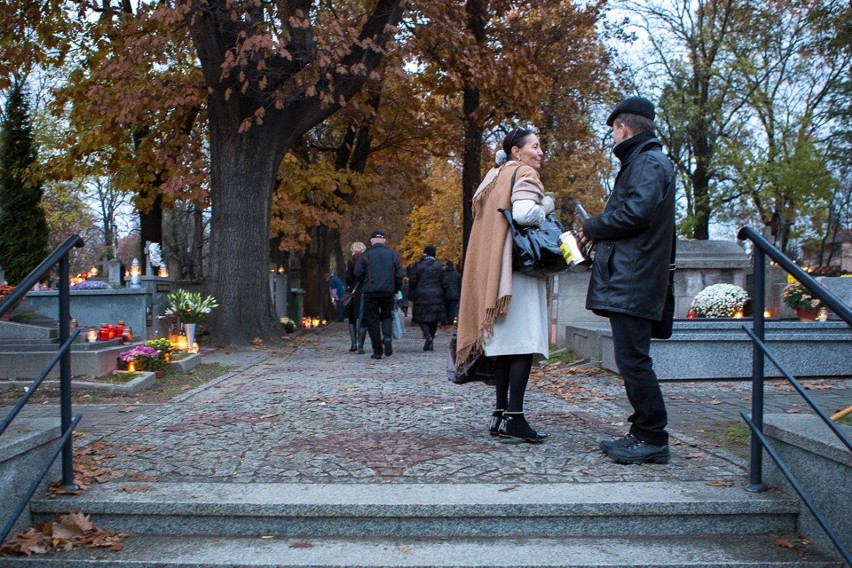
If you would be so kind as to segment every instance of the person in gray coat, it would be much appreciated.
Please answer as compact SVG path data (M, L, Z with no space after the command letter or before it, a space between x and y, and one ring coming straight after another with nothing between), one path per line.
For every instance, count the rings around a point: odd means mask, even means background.
M655 134L655 108L650 101L641 97L630 97L617 105L607 120L614 137L614 153L622 164L603 214L585 220L580 236L581 245L595 244L595 255L585 308L609 318L612 331L615 361L634 411L628 419L631 424L628 434L621 439L600 441L599 447L616 463L667 463L670 458L665 404L649 352L653 322L661 320L667 289L675 219L674 170L671 161L662 151L662 144Z
M409 285L409 295L414 303L412 315L412 322L420 325L424 340L423 351L432 351L438 323L444 320L444 309L443 284L444 268L435 258L436 250L434 246L425 246L423 256L408 271Z

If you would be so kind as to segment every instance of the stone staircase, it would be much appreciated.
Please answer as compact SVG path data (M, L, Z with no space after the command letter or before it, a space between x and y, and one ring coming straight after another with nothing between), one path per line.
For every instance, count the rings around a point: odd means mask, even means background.
M749 493L740 488L701 482L648 482L644 483L452 484L109 483L93 487L80 496L35 500L31 507L34 523L71 511L85 511L99 527L128 534L122 553L76 549L50 557L0 558L0 565L10 568L37 566L66 567L100 566L165 567L452 567L463 568L504 566L523 567L599 566L704 567L716 566L805 567L839 567L843 565L813 551L778 546L779 537L794 543L800 504L776 492Z

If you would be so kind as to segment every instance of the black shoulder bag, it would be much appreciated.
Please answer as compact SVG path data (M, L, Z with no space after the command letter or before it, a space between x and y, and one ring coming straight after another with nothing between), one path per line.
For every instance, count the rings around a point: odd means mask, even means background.
M553 274L567 270L569 267L565 260L559 247L559 236L566 231L551 213L540 226L522 226L514 221L511 211L506 209L498 209L508 221L512 235L513 243L513 270L525 274ZM511 177L511 187L514 187L518 167Z

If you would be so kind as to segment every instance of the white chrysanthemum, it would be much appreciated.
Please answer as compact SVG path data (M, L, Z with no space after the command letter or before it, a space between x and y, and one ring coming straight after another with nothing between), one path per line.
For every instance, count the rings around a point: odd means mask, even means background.
M694 297L690 310L696 317L717 318L728 318L733 317L735 313L742 310L745 303L748 299L748 294L741 288L731 284L715 284L705 288Z

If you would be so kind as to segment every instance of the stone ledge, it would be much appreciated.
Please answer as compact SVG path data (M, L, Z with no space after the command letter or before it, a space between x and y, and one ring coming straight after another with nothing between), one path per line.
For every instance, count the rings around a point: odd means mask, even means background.
M852 548L852 518L847 509L852 500L852 454L816 415L803 415L769 414L764 417L764 432L769 442L800 485L813 501L827 523L847 549ZM799 531L815 544L821 552L839 558L839 554L810 512L803 504L799 516ZM770 456L764 451L764 481L770 487L775 487L794 498L798 496ZM839 425L840 429L848 439L852 437L852 427Z
M650 352L657 376L663 380L730 379L751 379L753 345L741 326L750 324L750 320L675 320L673 337L668 340L652 340ZM848 362L852 359L852 330L843 322L816 322L772 321L766 323L766 342L789 372L798 377L847 377L851 375ZM565 335L565 346L584 359L616 373L611 330L608 323L567 325ZM765 366L765 375L770 378L783 376L767 358Z
M170 361L167 365L167 370L171 372L179 372L184 373L196 367L200 362L200 356L197 352L193 354L190 354L182 359Z
M156 373L152 371L138 371L134 373L136 377L127 383L123 384L99 383L72 379L71 384L73 390L88 390L130 394L138 392L151 387L156 383ZM30 381L10 380L12 381L0 381L0 385L10 385L23 387L27 387L32 383ZM41 385L47 387L60 387L60 381L56 380L45 380ZM127 371L113 371L113 374L127 374Z

